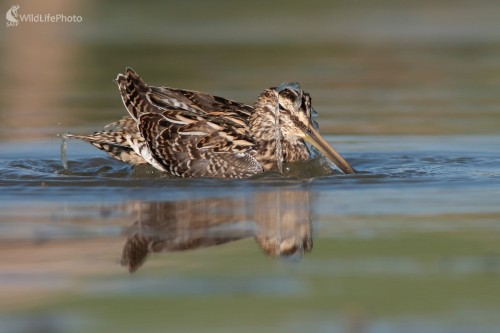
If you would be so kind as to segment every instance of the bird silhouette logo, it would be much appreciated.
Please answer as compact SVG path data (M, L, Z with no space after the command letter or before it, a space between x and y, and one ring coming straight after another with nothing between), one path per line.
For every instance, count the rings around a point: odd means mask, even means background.
M19 22L17 18L18 16L18 11L20 7L20 5L16 4L17 5L13 5L6 13L6 20L7 18L6 26L9 27L13 27L18 26Z

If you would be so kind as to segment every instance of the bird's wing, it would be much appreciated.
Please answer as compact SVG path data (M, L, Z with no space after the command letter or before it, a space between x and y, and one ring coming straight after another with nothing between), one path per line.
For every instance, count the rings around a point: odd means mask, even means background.
M156 168L183 177L225 177L236 178L247 177L262 172L262 167L255 158L255 144L248 131L247 118L253 108L247 105L205 94L185 90L149 87L132 69L128 68L125 74L118 75L117 80L121 93L123 102L132 118L136 121L141 140L129 138L128 142L135 152Z
M247 118L253 110L252 106L221 97L195 91L165 87L157 87L151 86L147 97L152 104L160 108L167 109L172 107L181 108L196 113L203 114L216 111L221 112L234 112L240 117Z
M168 110L173 109L189 111L199 115L216 111L223 112L235 112L238 116L246 119L253 111L253 107L249 105L224 98L200 92L175 88L149 86L143 80L133 69L127 68L125 74L119 74L117 80L124 104L133 118L137 120L137 109L146 112L157 112L160 110Z
M147 145L151 158L166 170L177 176L186 177L219 177L238 178L247 177L262 172L262 167L254 157L255 144L248 134L246 126L227 119L223 119L218 112L209 113L202 115L192 113L188 111L168 110L159 113L154 112L144 113L139 116L139 130Z

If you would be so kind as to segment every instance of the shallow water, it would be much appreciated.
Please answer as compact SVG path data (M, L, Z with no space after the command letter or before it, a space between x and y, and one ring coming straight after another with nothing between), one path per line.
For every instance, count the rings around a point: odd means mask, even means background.
M160 331L163 324L180 331L198 329L223 332L236 324L254 328L299 331L302 327L346 331L361 324L369 332L472 332L474 328L494 332L500 323L494 313L500 309L497 297L500 268L500 158L494 154L500 142L500 136L411 137L391 136L328 136L361 173L349 176L337 174L311 178L285 177L273 174L251 180L169 179L148 170L135 170L109 158L89 145L75 141L68 143L68 170L63 169L59 153L60 141L56 139L13 146L1 145L0 176L0 247L2 309L26 309L13 316L3 316L1 332L31 332L30 326L47 325L49 331L74 332L123 328ZM204 313L197 322L188 320L195 313Z
M0 333L24 332L253 332L448 333L499 332L500 258L500 26L498 1L421 1L411 3L383 0L364 3L318 0L310 2L200 1L150 3L115 1L98 2L20 1L20 13L75 13L84 16L84 22L73 25L24 23L0 32L0 312ZM250 180L174 179L147 168L131 169L79 140L67 142L68 168L62 166L58 133L89 133L125 115L113 78L130 65L150 83L204 91L251 104L264 88L295 80L311 94L322 133L360 173L346 176L330 170L323 158L289 167L285 176L273 172Z

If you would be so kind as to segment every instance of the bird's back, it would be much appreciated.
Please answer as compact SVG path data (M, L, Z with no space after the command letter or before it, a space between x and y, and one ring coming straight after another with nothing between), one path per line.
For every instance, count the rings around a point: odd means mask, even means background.
M140 135L139 139L130 136L126 138L130 147L147 162L159 169L183 177L224 177L237 178L246 177L262 172L262 167L254 157L254 142L249 132L247 120L253 109L251 106L219 97L193 91L162 87L149 87L132 69L128 69L124 75L119 75L117 79L123 102L130 115L135 121Z

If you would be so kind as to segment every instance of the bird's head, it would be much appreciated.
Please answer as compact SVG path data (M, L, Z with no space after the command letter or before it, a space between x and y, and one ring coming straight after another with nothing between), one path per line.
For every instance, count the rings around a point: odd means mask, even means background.
M284 83L273 89L277 100L276 115L276 120L280 129L283 138L290 141L297 140L304 140L316 148L336 165L340 169L347 174L356 173L354 168L321 136L317 128L317 125L313 118L316 113L311 104L311 98L309 94L303 91L298 83Z

